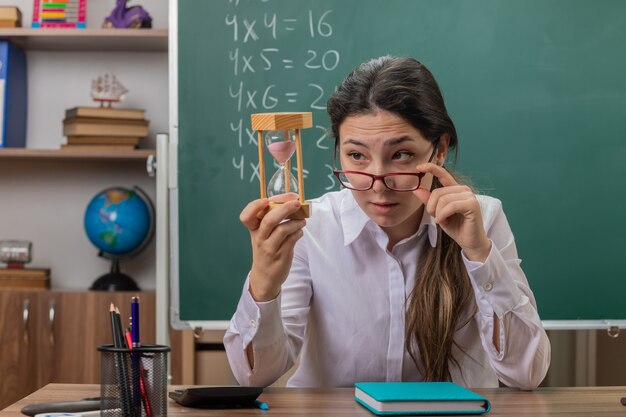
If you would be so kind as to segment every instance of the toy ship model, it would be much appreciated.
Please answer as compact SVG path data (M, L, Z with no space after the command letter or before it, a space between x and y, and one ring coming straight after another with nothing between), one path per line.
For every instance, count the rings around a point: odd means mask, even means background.
M114 75L112 77L105 73L104 77L100 76L95 80L92 81L91 96L94 101L99 102L101 106L106 105L110 107L112 103L116 103L121 102L128 91L117 79Z

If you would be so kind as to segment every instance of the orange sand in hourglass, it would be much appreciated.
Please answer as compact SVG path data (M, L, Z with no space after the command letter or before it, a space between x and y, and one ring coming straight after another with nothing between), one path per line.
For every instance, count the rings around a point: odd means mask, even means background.
M310 216L310 205L305 201L304 191L302 153L300 129L312 127L312 113L308 112L301 113L264 113L251 115L252 128L258 132L259 173L261 198L268 198L268 191L266 187L263 143L267 145L268 151L281 167L270 181L270 195L297 190L301 207L290 219L302 219ZM297 162L297 183L291 178L290 169L290 159L295 151ZM280 203L270 202L270 210Z

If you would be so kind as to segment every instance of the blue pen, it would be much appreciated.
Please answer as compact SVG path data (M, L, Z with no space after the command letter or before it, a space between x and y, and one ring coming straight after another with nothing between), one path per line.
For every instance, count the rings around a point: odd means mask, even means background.
M139 297L131 297L131 320L132 324L131 331L132 347L136 348L141 346L140 342L139 319Z
M256 400L255 399L255 403L254 403L256 407L262 410L268 410L269 408L269 407L266 403Z
M132 376L133 398L133 407L135 412L134 416L141 416L140 382L140 360L139 356L135 352L132 356L132 367L133 371ZM139 315L139 297L131 297L131 335L132 349L140 348Z

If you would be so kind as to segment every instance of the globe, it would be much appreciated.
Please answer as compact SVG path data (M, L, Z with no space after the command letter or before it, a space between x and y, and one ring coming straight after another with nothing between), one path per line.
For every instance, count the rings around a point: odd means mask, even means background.
M132 258L144 248L152 237L154 226L154 211L152 203L145 193L137 186L132 189L121 187L114 187L108 188L96 194L89 203L85 212L84 221L84 228L91 243L100 251L99 255L112 260L111 271L94 282L90 289L97 290L122 290L135 291L139 290L133 279L119 271L119 261Z

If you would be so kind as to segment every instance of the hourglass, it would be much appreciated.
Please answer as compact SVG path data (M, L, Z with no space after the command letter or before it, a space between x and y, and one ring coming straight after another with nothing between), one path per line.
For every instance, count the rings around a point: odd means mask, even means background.
M251 120L252 128L258 132L258 146L259 166L260 188L261 198L265 198L280 194L293 192L298 194L301 205L300 209L289 218L292 219L303 219L309 217L309 204L305 201L304 192L302 153L300 129L312 127L312 112L294 112L292 113L267 113L251 114ZM264 144L278 164L279 168L266 186L264 156ZM291 159L295 151L297 166L297 178L294 178L291 172ZM270 210L280 204L272 201L269 208Z

